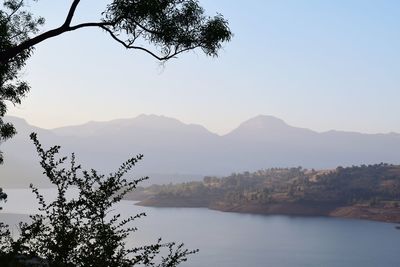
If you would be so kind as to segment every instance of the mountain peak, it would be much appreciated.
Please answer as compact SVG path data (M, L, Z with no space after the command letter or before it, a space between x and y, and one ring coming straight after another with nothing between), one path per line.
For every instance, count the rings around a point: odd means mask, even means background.
M169 117L161 115L151 114L141 114L136 117L129 120L132 122L136 122L157 123L183 124L182 122L174 118Z
M259 115L257 116L252 118L242 123L236 130L240 129L242 130L246 129L251 130L279 130L290 127L288 124L287 124L282 120L273 116L265 115Z
M234 136L240 136L248 138L261 139L259 140L270 139L284 140L298 136L306 134L311 134L313 135L317 133L308 129L296 127L289 125L283 120L273 116L267 115L259 115L244 122L237 128L227 135Z
M255 117L248 120L243 123L242 122L242 126L244 124L250 125L263 127L268 126L268 127L281 126L288 126L288 124L281 119L273 116L267 115L259 115Z

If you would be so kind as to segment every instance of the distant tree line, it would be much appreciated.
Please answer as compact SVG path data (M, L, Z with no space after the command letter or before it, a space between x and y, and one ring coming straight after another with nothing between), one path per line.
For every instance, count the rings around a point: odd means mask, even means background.
M208 176L201 181L164 185L156 185L141 189L146 191L148 196L180 199L203 198L204 202L211 203L216 201L239 205L244 204L261 204L291 202L313 202L336 203L345 205L350 204L374 203L387 201L397 203L400 199L400 166L382 164L354 166L345 168L341 167L326 171L310 170L299 167L293 168L274 168L261 170L254 172L233 173L229 176L221 178Z

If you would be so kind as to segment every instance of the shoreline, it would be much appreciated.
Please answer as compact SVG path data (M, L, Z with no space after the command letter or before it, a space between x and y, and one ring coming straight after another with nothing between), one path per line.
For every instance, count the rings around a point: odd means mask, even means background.
M396 224L400 224L400 208L368 207L364 205L342 206L327 205L329 206L322 205L315 207L297 203L276 203L269 205L228 205L221 203L215 203L208 205L195 204L188 202L180 203L176 201L160 201L153 198L140 201L134 204L138 206L164 208L205 208L222 212L226 212L261 215L282 215L308 217L326 217L348 219L353 219L373 221Z

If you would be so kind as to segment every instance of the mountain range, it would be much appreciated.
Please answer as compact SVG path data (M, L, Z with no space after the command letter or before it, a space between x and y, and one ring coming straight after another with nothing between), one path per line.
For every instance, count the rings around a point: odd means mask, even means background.
M93 168L105 173L113 172L127 159L137 154L144 154L144 158L132 174L136 177L147 175L151 177L150 183L160 183L179 182L200 179L206 175L228 175L234 172L251 171L274 167L291 167L302 166L306 168L324 169L345 166L378 163L382 162L396 164L400 164L400 134L395 133L381 134L368 134L338 131L317 132L309 129L290 126L282 120L272 116L259 115L244 122L231 132L225 135L216 135L200 125L182 123L176 119L154 115L140 115L136 118L114 120L106 122L91 122L81 125L64 127L48 130L29 125L25 120L14 117L6 117L6 120L15 124L18 134L12 139L0 145L0 149L5 154L5 164L0 167L0 187L25 187L31 182L44 187L47 183L40 170L39 161L32 143L29 139L30 132L36 132L43 146L62 145L62 156L75 152L78 161L86 169Z

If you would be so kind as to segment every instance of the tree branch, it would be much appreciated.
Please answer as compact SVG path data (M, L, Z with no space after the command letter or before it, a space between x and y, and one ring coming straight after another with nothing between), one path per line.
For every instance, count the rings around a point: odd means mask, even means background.
M71 6L65 21L63 26L67 27L70 26L72 19L75 13L77 7L80 1L81 0L74 0Z
M11 17L17 12L18 12L18 11L23 5L23 0L21 0L19 4L18 3L18 7L13 10L12 13L11 13L7 15L7 18L10 22Z
M61 27L54 29L50 30L31 39L29 39L16 46L4 51L4 52L0 54L0 62L1 64L5 64L11 59L18 55L20 53L47 39L57 36L65 32L67 28L65 27Z
M179 50L175 50L175 52L171 54L169 52L167 55L163 56L159 56L153 52L143 47L138 46L134 46L130 44L125 43L123 40L119 39L117 35L114 34L111 30L104 26L100 26L103 30L107 31L113 39L122 45L127 49L132 49L141 50L149 54L155 58L160 61L165 61L175 57L179 54L193 49L199 47L198 45L196 46L189 47L185 49Z
M145 31L150 33L152 34L159 35L163 33L158 31L152 30L142 25L137 21L131 18L132 21L138 26Z
M84 23L76 25L71 27L66 25L65 24L55 29L50 30L39 35L33 38L27 40L18 45L7 50L0 54L0 63L5 63L23 51L30 48L47 39L58 36L58 35L81 28L88 27L95 27L110 26L115 24L115 22L93 22L91 23Z
M69 31L72 31L80 28L89 27L99 27L101 28L107 26L111 26L115 25L115 22L109 22L106 21L102 22L94 22L84 23L73 26L68 27Z
M22 52L30 49L36 45L47 39L52 38L67 32L87 27L98 27L108 32L113 39L122 45L127 49L134 49L141 50L149 54L153 57L160 61L165 61L175 57L179 54L202 46L199 44L195 44L189 47L182 49L179 48L179 44L175 46L173 50L167 47L167 51L160 55L158 55L150 50L140 46L134 46L133 44L136 38L135 35L133 40L129 41L121 40L108 26L114 26L123 19L120 17L111 21L93 22L82 23L74 26L70 26L80 0L74 0L72 3L65 21L61 26L38 35L4 51L0 55L0 64L5 64ZM157 35L162 33L148 28L133 19L132 22L145 32Z
M78 5L81 0L74 0L71 6L65 21L63 25L57 28L50 30L35 37L27 40L23 42L18 45L7 50L0 54L0 64L6 64L9 60L13 58L25 50L29 49L39 43L45 40L59 35L68 31L74 30L69 27Z

